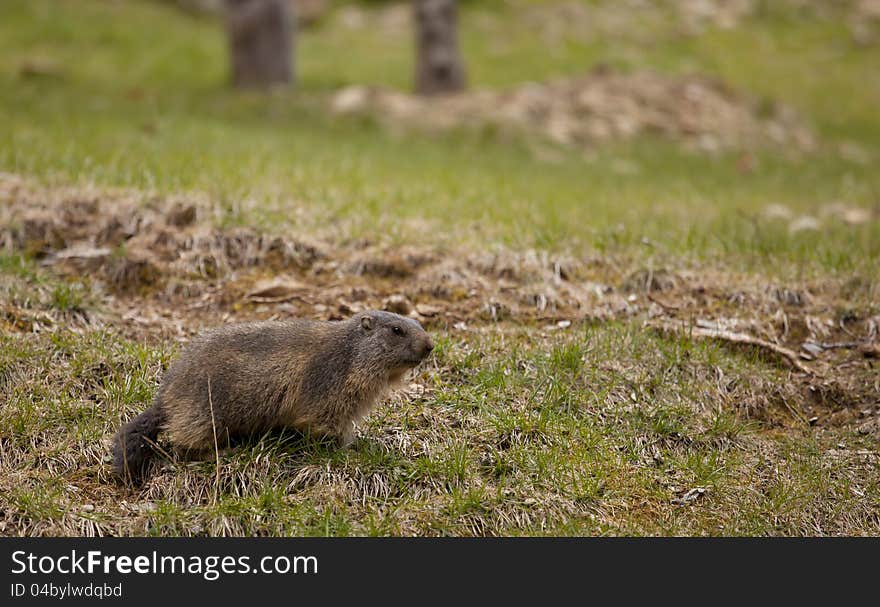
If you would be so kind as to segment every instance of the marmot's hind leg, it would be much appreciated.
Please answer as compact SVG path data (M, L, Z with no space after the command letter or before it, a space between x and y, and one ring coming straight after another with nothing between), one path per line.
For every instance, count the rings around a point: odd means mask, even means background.
M168 435L176 451L182 454L190 452L194 454L205 452L213 453L230 445L230 432L226 425L221 423L213 423L210 418L204 419L200 416L196 416L186 413L192 409L178 408L169 416L167 427Z

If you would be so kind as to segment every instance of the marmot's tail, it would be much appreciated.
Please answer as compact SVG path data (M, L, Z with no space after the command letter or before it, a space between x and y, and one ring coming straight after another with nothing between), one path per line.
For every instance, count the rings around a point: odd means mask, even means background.
M164 412L158 405L154 405L124 425L118 432L114 438L112 446L113 465L115 473L120 480L139 483L142 479L148 463L154 453L153 445L158 437L161 425L165 420Z

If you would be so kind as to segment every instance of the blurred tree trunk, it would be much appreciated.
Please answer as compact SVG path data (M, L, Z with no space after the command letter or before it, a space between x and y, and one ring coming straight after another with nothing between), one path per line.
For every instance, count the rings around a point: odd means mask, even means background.
M465 89L465 71L458 47L457 18L457 0L413 0L413 5L417 50L415 88L417 93L425 95L456 92Z
M273 85L293 83L294 78L292 64L294 29L289 0L225 0L227 29L230 48L231 68L233 84L238 87L267 87Z

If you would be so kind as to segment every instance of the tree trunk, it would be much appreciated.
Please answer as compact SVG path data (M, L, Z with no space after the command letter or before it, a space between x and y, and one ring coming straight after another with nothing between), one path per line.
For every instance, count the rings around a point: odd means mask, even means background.
M274 85L293 83L294 78L292 64L294 30L289 0L226 0L226 20L230 49L232 81L236 87L268 87Z
M416 41L417 49L415 87L417 93L425 95L448 93L464 90L466 83L465 71L458 47L457 20L457 0L413 0L413 10L416 29Z

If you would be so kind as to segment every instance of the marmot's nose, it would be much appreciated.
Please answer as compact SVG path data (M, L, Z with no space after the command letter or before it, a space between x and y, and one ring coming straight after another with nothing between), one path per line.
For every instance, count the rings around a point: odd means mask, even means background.
M434 346L434 344L430 336L426 336L426 339L424 343L424 356L426 356L433 350Z

